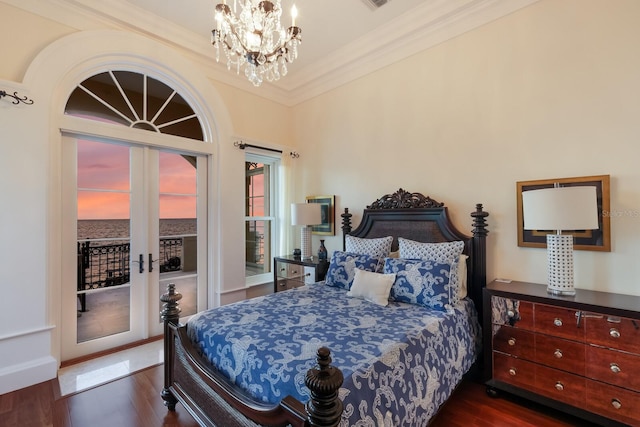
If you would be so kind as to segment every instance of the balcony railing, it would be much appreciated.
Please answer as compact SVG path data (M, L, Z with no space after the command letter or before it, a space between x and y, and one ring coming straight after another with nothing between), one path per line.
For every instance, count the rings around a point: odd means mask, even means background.
M85 295L87 291L126 284L130 279L130 242L111 242L107 244L98 240L77 242L77 289L81 304L81 311L86 311ZM184 250L184 239L195 239L195 236L180 236L182 237L161 238L159 249L160 273L178 271L185 269ZM195 269L195 255L193 260L186 263L194 265L190 268Z

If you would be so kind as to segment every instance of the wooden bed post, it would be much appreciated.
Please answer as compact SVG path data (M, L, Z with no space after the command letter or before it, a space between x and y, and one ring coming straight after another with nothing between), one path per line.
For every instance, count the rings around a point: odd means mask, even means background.
M472 232L473 236L473 283L474 283L472 299L474 300L480 321L483 319L482 306L482 291L486 286L486 237L488 233L487 224L485 218L489 216L489 212L483 211L483 204L476 204L476 210L470 214L473 219L473 228Z
M305 378L305 385L310 391L311 397L305 406L308 416L309 425L312 427L320 426L325 427L332 427L337 426L340 422L343 409L343 404L339 397L338 391L343 382L343 375L340 370L330 365L332 360L330 354L330 350L326 347L320 347L317 352L317 356L318 368L313 368L308 371Z
M176 398L170 390L172 382L173 362L173 343L171 342L174 338L174 334L170 330L172 326L178 326L181 309L178 306L178 301L183 298L181 294L175 292L175 283L170 283L167 287L167 292L161 296L160 300L164 303L161 313L161 318L164 322L164 386L161 395L165 405L169 410L174 411L177 402Z

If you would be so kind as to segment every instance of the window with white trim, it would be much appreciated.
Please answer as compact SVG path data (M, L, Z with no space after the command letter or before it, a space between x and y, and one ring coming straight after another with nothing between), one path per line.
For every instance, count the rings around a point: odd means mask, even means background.
M279 157L273 157L257 154L247 153L245 164L245 268L247 285L265 283L273 280L272 271L272 257L276 253L277 237L277 198L276 193L277 185L276 180Z

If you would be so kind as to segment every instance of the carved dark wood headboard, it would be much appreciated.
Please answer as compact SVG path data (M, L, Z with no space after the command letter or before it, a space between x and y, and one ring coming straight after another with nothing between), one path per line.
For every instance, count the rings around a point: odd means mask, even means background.
M411 193L401 189L392 194L388 194L373 202L364 210L361 222L355 229L351 228L351 215L346 207L342 216L343 248L345 248L346 235L364 238L373 238L393 236L392 252L398 250L398 237L402 237L410 240L435 243L453 241L465 241L464 253L469 256L467 272L467 290L481 316L482 304L482 290L486 285L486 237L488 233L486 219L489 213L483 210L482 204L476 204L476 210L469 215L473 218L472 234L468 235L459 231L452 223L448 215L448 209L441 203L419 193Z

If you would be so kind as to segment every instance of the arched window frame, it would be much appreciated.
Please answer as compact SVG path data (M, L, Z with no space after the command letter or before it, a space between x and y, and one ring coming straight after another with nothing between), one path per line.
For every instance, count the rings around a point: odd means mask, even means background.
M101 121L154 132L204 141L203 126L194 110L177 90L146 73L123 70L110 69L93 75L82 81L70 95L65 106L65 114Z

